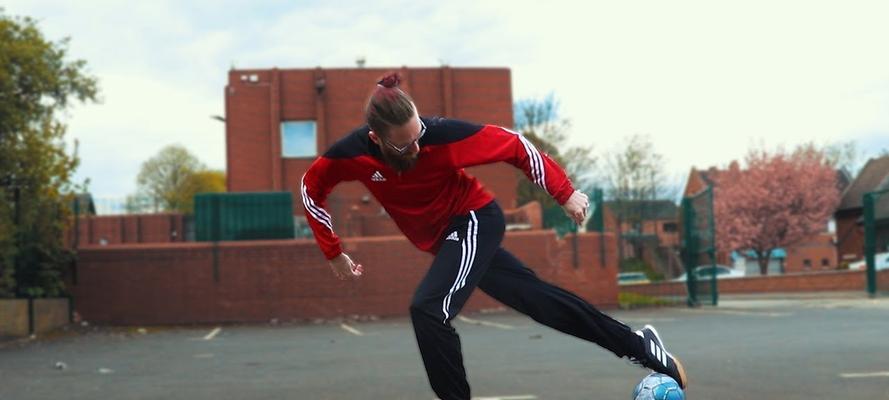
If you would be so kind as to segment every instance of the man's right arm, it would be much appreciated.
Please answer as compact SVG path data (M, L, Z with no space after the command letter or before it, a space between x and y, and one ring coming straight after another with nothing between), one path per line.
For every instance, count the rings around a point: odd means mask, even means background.
M334 187L343 180L335 166L333 160L325 157L318 157L301 179L301 195L305 211L306 218L317 242L327 260L332 260L342 253L340 240L334 231L332 218L325 208L326 198Z

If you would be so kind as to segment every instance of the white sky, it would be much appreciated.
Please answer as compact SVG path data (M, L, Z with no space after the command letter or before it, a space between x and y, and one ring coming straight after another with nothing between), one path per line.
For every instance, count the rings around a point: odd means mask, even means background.
M443 2L381 0L340 2L310 1L118 1L84 0L72 1L6 0L6 15L31 15L51 40L71 36L70 55L88 61L89 71L100 78L103 103L75 107L68 117L70 139L80 139L82 164L77 177L91 179L90 188L96 197L122 197L133 192L141 163L167 144L181 143L212 168L225 169L224 125L209 116L224 114L223 89L230 66L241 68L280 68L351 67L358 56L366 56L368 67L429 66L492 66L512 68L514 99L554 93L562 104L562 115L572 121L571 140L574 144L594 144L598 154L616 148L629 134L647 134L667 160L670 176L684 176L691 166L724 165L743 156L750 145L787 146L811 140L821 143L855 140L868 156L889 147L889 23L889 1L629 1L543 2L454 0Z

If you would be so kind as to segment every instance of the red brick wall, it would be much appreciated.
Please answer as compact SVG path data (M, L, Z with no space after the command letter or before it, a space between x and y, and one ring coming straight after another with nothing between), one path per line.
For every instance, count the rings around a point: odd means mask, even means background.
M863 225L859 225L857 221L862 217L862 212L860 208L856 210L847 210L836 214L836 222L837 254L839 263L856 261L861 259L865 256L863 252L864 246L864 234Z
M291 190L294 195L294 214L303 215L300 197L300 179L314 158L281 158L280 123L287 120L316 120L318 139L318 154L322 154L334 142L364 123L363 107L376 79L391 69L318 69L231 70L226 90L227 191L258 191ZM437 115L512 127L513 115L510 70L505 68L444 68L400 68L403 79L402 87L412 95L422 116ZM343 183L331 193L328 210L333 217L335 225L342 227L349 214L372 215L378 212L380 206L365 187L357 183ZM510 166L502 164L470 168L469 172L479 178L497 197L502 207L508 209L516 207L517 170ZM363 235L358 228L351 227L338 233L344 236ZM319 95L315 87L316 79L324 77L325 90ZM258 82L242 81L242 76L257 75ZM386 233L391 227L370 230ZM361 201L364 196L370 196L369 202Z
M543 228L543 217L541 204L537 201L532 201L517 208L504 210L504 217L508 227L513 224L526 224L533 230L538 230Z
M761 276L740 278L722 279L718 281L719 292L723 294L730 293L755 293L788 292L835 291L864 291L866 287L866 277L864 271L831 271L825 272L798 274L788 274L777 276ZM655 296L667 293L685 293L685 282L667 282L663 283L622 285L619 291ZM889 288L889 271L881 271L878 275L878 288Z
M214 247L207 243L187 243L160 245L124 245L81 249L77 272L78 284L71 286L76 311L87 321L117 324L154 324L241 321L256 321L322 318L351 315L405 316L414 288L431 262L431 256L415 249L403 237L347 238L344 242L345 249L366 267L365 277L357 281L345 282L334 279L321 253L312 240L229 242L220 244L217 250L218 281L214 280ZM584 233L578 237L579 267L574 269L571 240L558 240L551 230L508 233L504 244L544 279L556 283L601 307L614 307L617 302L615 242L611 235L604 235L607 250L605 267L600 262L600 235ZM497 306L493 300L477 290L465 310L475 310Z
M167 243L184 241L184 232L183 215L178 213L163 213L159 214L142 214L107 216L92 216L80 218L77 229L79 237L78 246L98 245L104 240L106 244L110 245L130 243ZM73 224L67 235L67 240L70 245L74 242L75 229Z
M834 238L833 234L823 233L814 236L798 244L786 248L787 257L785 260L785 272L790 273L805 272L823 270L835 270L837 267L837 252L834 243ZM809 262L810 266L805 266L807 259ZM828 265L823 265L825 260Z

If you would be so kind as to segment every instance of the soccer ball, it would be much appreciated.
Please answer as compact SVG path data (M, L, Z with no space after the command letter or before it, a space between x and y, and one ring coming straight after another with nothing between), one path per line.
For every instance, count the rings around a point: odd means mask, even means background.
M664 374L658 373L651 373L640 381L634 390L632 400L685 400L685 395L677 382L672 378Z

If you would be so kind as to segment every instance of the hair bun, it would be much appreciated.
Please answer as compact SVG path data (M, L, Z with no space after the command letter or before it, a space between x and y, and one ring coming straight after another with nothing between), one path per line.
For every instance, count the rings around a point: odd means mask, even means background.
M384 76L377 84L382 86L386 88L394 88L398 86L401 81L400 75L396 72L392 72Z

